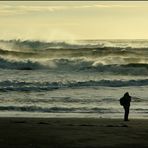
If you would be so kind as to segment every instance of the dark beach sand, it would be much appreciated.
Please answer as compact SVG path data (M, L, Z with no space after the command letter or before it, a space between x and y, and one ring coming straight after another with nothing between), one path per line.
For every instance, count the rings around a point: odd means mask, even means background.
M54 118L56 119L50 118L46 118L41 119L37 118L0 118L0 148L127 148L148 148L148 120L136 119L132 119L131 121L127 122L122 121L122 119L95 119L63 118Z

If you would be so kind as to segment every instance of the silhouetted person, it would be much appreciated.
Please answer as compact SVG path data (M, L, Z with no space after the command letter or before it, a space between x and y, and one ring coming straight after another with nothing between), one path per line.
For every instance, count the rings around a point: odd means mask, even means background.
M129 109L130 107L131 97L127 91L121 99L120 98L120 103L123 107L125 112L124 115L124 121L128 121Z

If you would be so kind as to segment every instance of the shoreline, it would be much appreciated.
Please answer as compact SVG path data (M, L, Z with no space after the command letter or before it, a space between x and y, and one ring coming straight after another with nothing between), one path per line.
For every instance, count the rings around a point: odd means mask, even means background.
M49 148L109 148L123 148L127 147L144 148L148 147L148 119L131 119L130 121L126 122L121 119L107 119L101 118L103 119L97 118L99 119L91 118L30 118L10 117L12 118L4 117L0 117L0 147L9 148Z
M40 112L12 112L14 111L10 112L11 111L7 112L0 112L0 118L48 118L46 119L51 118L76 118L80 119L82 118L99 119L122 119L124 116L124 109L122 113L115 113L117 114L106 113L100 114L102 113L48 113L42 112L44 113ZM129 119L133 120L134 119L148 119L148 115L146 114L134 113L130 113L129 115Z

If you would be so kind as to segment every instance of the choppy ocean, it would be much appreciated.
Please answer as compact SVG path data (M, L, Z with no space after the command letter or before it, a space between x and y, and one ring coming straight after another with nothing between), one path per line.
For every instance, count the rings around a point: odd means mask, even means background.
M124 93L128 91L132 98L130 114L130 118L148 118L148 40L90 40L68 41L53 41L49 42L24 40L26 41L18 40L0 40L0 116L6 116L13 117L11 116L28 117L84 117L107 118L123 118L123 109L118 100L123 96Z

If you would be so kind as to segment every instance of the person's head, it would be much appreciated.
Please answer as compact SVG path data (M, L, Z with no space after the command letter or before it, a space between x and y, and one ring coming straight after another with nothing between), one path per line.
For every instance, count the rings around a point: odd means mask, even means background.
M123 95L125 96L129 96L129 93L127 92Z

